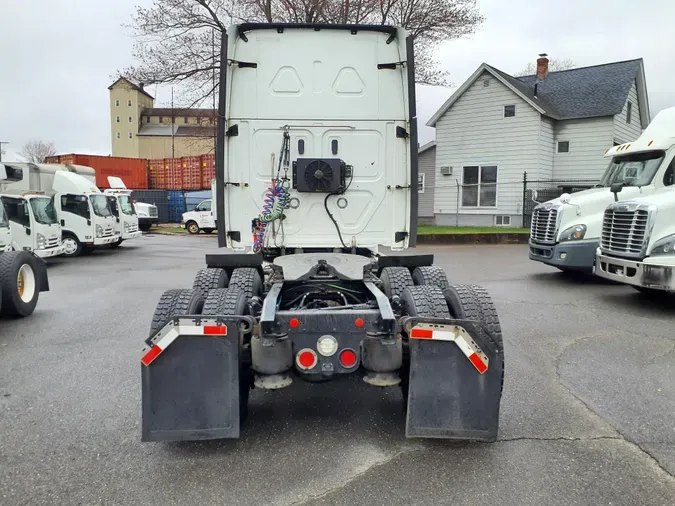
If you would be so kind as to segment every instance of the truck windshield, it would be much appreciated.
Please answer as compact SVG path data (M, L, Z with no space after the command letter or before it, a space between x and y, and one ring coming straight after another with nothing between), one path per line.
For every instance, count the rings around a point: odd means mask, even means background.
M136 213L130 197L125 195L126 196L119 196L119 206L122 212L127 215L135 215Z
M55 210L52 199L48 198L31 198L29 201L35 220L39 223L45 225L49 225L57 223L56 211Z
M0 227L5 228L9 227L9 222L2 201L0 201Z
M649 152L639 153L622 156L617 156L613 158L601 181L601 186L608 187L615 183L623 183L624 186L644 186L650 184L659 168L665 156L665 151L651 151Z
M110 209L108 205L107 197L104 195L90 195L90 198L92 205L93 210L96 215L103 217L108 217L112 215Z

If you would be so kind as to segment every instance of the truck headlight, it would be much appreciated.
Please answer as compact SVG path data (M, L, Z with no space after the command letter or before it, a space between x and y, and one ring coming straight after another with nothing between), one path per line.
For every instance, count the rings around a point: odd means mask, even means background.
M137 214L138 217L148 217L147 213L146 213L142 211L138 211Z
M37 249L46 249L46 240L45 236L37 232L36 237L37 245Z
M129 230L130 226L130 224L129 223L125 221L123 225L124 226L124 230L127 231Z
M583 239L587 230L587 226L580 224L569 228L562 232L560 238L560 242L579 240Z
M650 256L656 256L660 255L673 254L675 251L675 235L670 235L659 240L655 243L650 252Z
M96 225L96 237L98 238L103 237L103 229L101 225Z

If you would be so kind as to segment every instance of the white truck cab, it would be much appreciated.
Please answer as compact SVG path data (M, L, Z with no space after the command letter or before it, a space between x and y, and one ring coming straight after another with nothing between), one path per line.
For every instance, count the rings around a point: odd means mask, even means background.
M605 155L611 161L597 187L571 194L566 194L535 207L532 218L529 247L529 258L564 270L593 271L607 207L616 201L640 200L660 192L672 184L672 165L675 154L675 108L660 111L638 140L610 148Z
M37 256L43 258L49 258L61 255L65 252L65 246L62 242L62 231L58 222L52 198L42 194L28 192L20 194L0 194L0 199L4 205L11 235L11 248L16 251L32 251Z
M10 251L12 250L11 236L11 232L8 219L1 198L0 200L0 253Z
M216 228L216 223L215 219L212 199L204 199L192 210L182 214L181 227L186 228L190 234L198 234L202 230L208 234L212 233Z
M111 188L104 190L104 194L107 196L109 204L115 220L115 233L117 240L111 245L115 247L120 245L123 241L137 238L142 236L142 232L139 229L139 220L131 196L131 190L129 190L120 178L111 176L107 178Z

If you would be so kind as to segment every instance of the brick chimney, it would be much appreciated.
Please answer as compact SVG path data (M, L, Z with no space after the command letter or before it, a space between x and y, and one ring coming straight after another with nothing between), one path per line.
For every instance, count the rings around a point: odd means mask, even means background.
M538 81L542 81L547 77L548 73L549 60L546 53L542 53L537 60L537 67L536 76Z

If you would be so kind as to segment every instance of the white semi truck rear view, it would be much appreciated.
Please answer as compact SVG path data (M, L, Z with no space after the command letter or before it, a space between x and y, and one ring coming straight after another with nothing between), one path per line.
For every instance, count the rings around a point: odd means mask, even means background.
M231 27L222 41L220 78L215 197L220 252L206 255L206 267L198 272L192 288L165 291L158 302L142 357L142 440L148 441L237 438L247 411L250 388L277 390L299 380L318 384L359 372L369 386L399 388L406 411L406 436L492 441L497 437L504 368L502 336L496 309L487 292L477 285L452 285L432 255L383 254L381 249L401 250L415 245L417 220L417 133L412 39L401 29L389 26L272 24L244 24Z
M532 218L530 235L529 258L564 270L579 270L592 272L603 226L606 207L615 201L615 195L619 201L640 199L659 192L670 184L668 172L672 160L675 131L675 107L660 112L636 141L613 147L604 155L611 162L597 187L571 194L567 194L535 207Z

